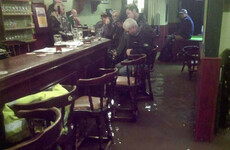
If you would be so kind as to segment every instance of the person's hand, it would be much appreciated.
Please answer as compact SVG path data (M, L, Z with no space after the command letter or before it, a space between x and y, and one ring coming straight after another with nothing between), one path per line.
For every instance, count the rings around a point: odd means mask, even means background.
M131 53L132 49L127 49L126 52L126 53L128 57Z

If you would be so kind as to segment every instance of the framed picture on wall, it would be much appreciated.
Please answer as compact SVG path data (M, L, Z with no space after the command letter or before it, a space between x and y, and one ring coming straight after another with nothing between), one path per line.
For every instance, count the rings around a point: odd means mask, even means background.
M33 15L35 26L36 33L43 33L47 32L48 28L48 21L47 17L46 6L43 4L32 4Z
M101 3L104 4L108 4L109 2L109 0L101 0Z

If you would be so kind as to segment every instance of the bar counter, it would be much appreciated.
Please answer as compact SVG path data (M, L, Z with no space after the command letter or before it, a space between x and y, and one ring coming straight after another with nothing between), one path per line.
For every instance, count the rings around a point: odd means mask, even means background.
M0 71L4 70L8 71L8 74L0 75L0 105L1 113L0 118L1 126L2 128L2 109L5 103L9 102L21 97L31 94L35 93L49 86L50 85L62 82L71 84L75 84L78 78L86 77L92 74L98 68L104 66L105 61L105 57L106 51L110 44L110 40L106 39L102 39L99 41L95 41L90 44L86 46L82 46L74 50L62 53L63 54L48 54L42 57L35 54L30 55L26 54L21 55L5 59L0 61ZM1 127L1 136L0 140L2 141L3 136Z

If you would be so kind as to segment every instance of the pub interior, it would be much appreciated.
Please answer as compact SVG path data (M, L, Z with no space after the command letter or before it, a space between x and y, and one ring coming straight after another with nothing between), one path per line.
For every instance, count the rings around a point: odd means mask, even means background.
M230 47L229 37L230 33L230 0L219 1L211 0L0 0L0 126L0 149L67 149L94 150L98 149L125 150L188 150L198 149L207 150L230 150ZM190 32L188 38L182 34L183 30ZM191 24L182 24L189 20Z

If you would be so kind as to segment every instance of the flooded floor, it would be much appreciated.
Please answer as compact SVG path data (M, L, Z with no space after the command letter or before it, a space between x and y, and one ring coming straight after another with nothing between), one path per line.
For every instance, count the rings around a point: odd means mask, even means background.
M154 72L152 72L151 79L155 102L148 100L142 100L138 101L139 114L136 123L131 122L113 121L112 124L114 135L114 143L111 147L111 150L230 150L230 131L219 131L215 136L212 142L198 142L194 141L194 133L195 119L196 107L195 109L196 101L196 75L195 73L191 82L186 68L182 73L180 72L182 65L180 64L170 64L157 62L156 60ZM86 143L80 147L80 150L94 150L98 149L98 144Z

